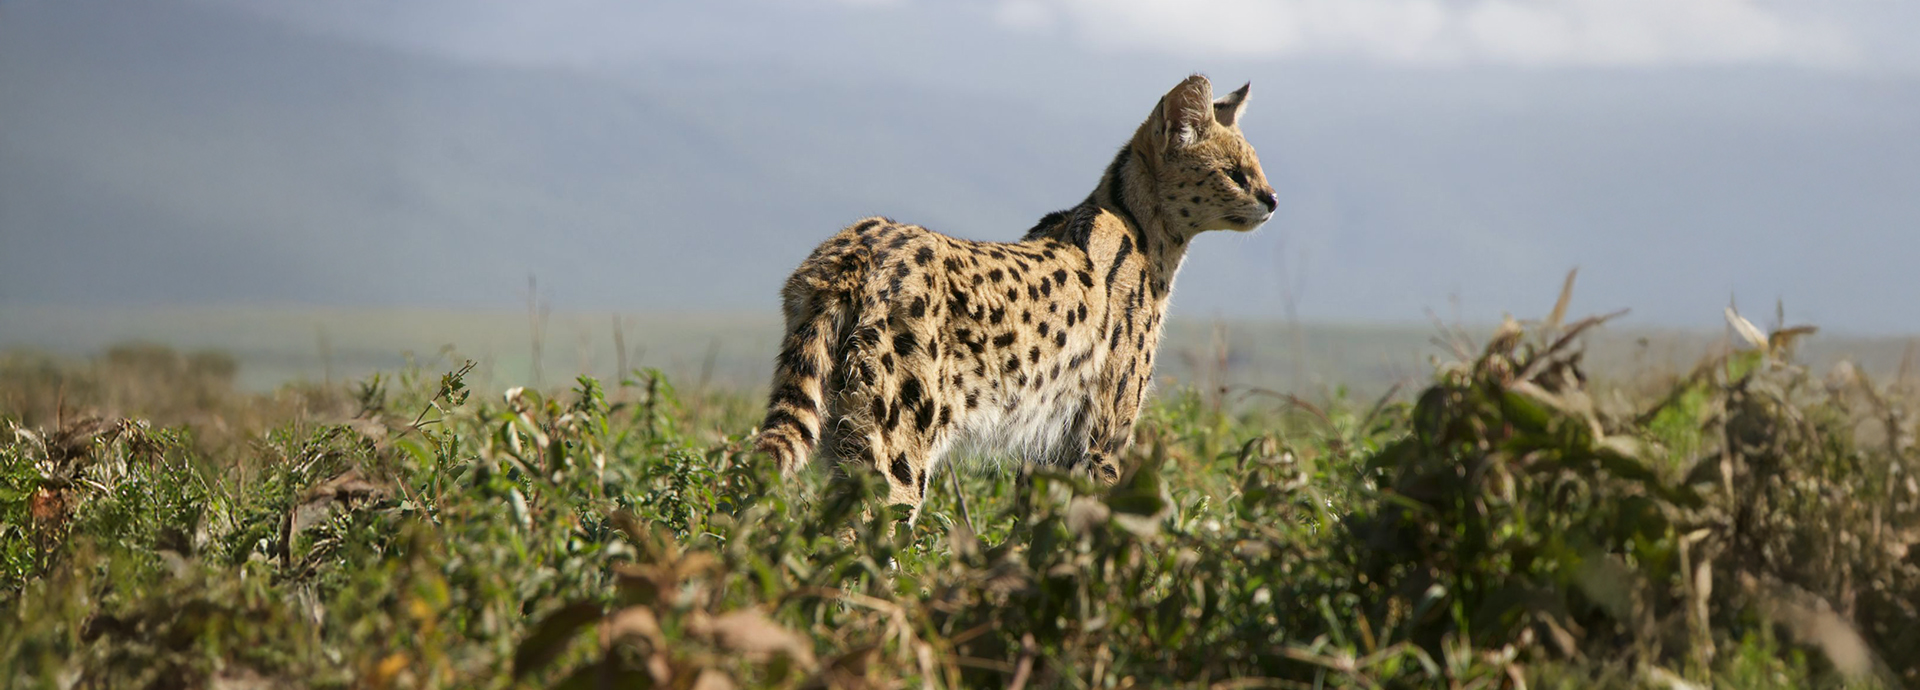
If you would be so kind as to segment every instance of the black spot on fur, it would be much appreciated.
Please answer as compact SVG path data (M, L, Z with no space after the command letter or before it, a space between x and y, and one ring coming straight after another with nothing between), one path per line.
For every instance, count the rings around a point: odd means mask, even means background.
M902 358L910 356L917 350L918 344L917 340L912 333L903 331L895 334L893 338L893 344L894 352L899 354Z
M1133 252L1133 244L1131 236L1123 236L1118 249L1111 263L1106 280L1110 289L1115 275L1125 260Z
M1015 341L1016 336L1012 331L1008 331L993 338L993 343L996 348L1004 348L1009 346Z
M902 381L900 391L900 400L903 407L914 408L922 404L922 384L917 377L908 376Z
M929 247L923 246L916 251L914 261L916 265L925 266L933 260L934 254L933 250Z
M1069 211L1061 210L1046 214L1031 228L1026 233L1023 239L1035 239L1057 226L1063 224L1070 216Z
M930 429L934 418L934 409L937 405L929 404L925 404L920 406L916 411L915 416L916 428L923 433Z
M891 474L900 484L912 484L913 480L913 476L904 452L896 456L891 465Z
M916 296L910 304L909 309L909 315L913 318L920 318L925 315L927 304L925 298Z
M1140 224L1127 204L1122 191L1125 165L1131 158L1133 150L1130 145L1121 149L1116 155L1103 176L1103 183L1108 187L1108 203L1119 212L1130 228L1138 228Z

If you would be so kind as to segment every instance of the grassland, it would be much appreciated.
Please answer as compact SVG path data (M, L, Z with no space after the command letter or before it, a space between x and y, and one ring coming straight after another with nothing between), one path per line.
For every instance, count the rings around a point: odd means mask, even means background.
M0 348L80 361L129 342L157 342L182 351L215 350L232 358L237 368L236 386L246 392L268 392L290 382L342 383L411 366L446 369L469 359L479 363L467 380L475 389L497 392L516 385L563 385L580 373L613 382L636 367L661 370L686 389L756 390L766 386L780 330L775 314L624 314L534 310L460 310L415 308L225 307L30 307L0 304ZM1229 387L1241 399L1256 389L1318 396L1344 388L1353 396L1373 399L1397 385L1409 390L1430 377L1433 356L1452 354L1435 340L1442 332L1432 324L1359 324L1183 317L1176 308L1155 376L1172 387ZM1586 369L1606 379L1634 380L1683 372L1730 336L1717 321L1692 330L1640 327L1629 316L1588 337ZM1919 357L1920 338L1824 332L1799 348L1797 360L1820 372L1843 360L1877 378L1896 378ZM1483 340L1497 323L1453 327Z
M787 483L741 448L759 402L720 385L680 387L656 370L535 388L481 390L457 353L345 382L247 388L234 357L130 345L84 360L15 355L0 362L0 683L10 687L556 687L1525 687L1920 688L1920 465L1911 386L1843 365L1811 374L1795 351L1798 331L1738 330L1737 345L1690 367L1655 366L1592 379L1580 346L1592 322L1506 325L1458 347L1394 396L1221 394L1216 384L1165 386L1138 430L1131 474L1109 491L1044 471L1022 481L1005 469L959 474L910 529L860 481L818 473Z

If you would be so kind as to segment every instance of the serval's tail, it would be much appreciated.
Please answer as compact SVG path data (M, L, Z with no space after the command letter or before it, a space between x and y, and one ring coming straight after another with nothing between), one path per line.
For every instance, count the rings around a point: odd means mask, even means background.
M822 427L828 413L825 387L836 363L833 350L849 308L838 288L796 274L785 290L786 334L776 361L767 413L754 443L756 450L771 456L785 476L805 467L821 437Z

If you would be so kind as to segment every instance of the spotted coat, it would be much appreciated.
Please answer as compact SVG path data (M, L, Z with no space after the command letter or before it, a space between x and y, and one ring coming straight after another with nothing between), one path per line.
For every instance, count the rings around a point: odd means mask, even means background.
M1208 80L1195 74L1168 93L1113 160L1090 196L1075 208L1047 215L1017 243L969 241L880 217L862 219L819 246L790 277L783 291L786 334L778 355L769 406L756 446L789 474L805 466L815 448L836 462L880 470L894 502L920 506L939 462L958 451L1011 454L1024 460L1086 472L1099 481L1113 483L1146 395L1174 279L1193 236L1212 229L1252 230L1271 216L1277 203L1253 150L1238 130L1249 87L1214 101Z

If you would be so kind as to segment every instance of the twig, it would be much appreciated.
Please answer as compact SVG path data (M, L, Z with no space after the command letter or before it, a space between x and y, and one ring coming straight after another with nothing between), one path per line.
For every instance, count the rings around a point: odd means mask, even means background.
M958 475L958 463L948 462L950 469L949 474L955 497L957 501L963 522L971 533L977 534L971 519L967 502Z
M1036 654L1034 638L1030 632L1022 636L1022 651L1014 671L1013 677L1009 683L1008 690L1023 690L1029 679Z
M1284 393L1261 387L1253 386L1245 387L1246 395L1251 396L1258 395L1277 399L1289 406L1305 411L1321 421L1329 430L1333 430L1333 422L1327 414L1316 406L1292 394Z
M438 401L445 396L452 392L444 378L441 387L426 405L409 426L409 431L418 430L422 427L425 416L435 408ZM475 368L477 363L472 360L467 360L461 369L454 373L450 378L455 380L462 379Z
M1358 430L1363 433L1367 429L1404 385L1405 380L1394 383L1385 394L1380 397L1361 421Z

